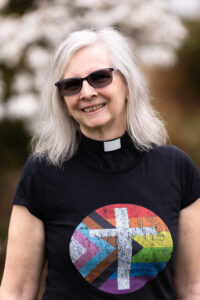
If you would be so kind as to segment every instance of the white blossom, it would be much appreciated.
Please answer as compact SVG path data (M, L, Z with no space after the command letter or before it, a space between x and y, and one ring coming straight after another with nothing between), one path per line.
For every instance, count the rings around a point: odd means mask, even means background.
M183 0L168 0L171 11L172 11L185 18L189 19L193 19L200 20L200 1L198 0L192 0L184 1L184 6L183 4Z
M168 11L167 0L128 0L124 1L114 0L75 0L74 2L68 1L56 1L54 0L49 3L48 1L38 1L36 10L27 13L20 17L15 16L3 17L0 18L1 24L0 38L1 44L0 59L11 66L15 66L29 47L34 47L34 43L38 41L44 41L53 48L57 46L69 32L87 26L99 26L120 25L122 29L126 29L129 33L137 31L135 38L136 47L140 52L140 45L156 43L159 44L165 43L166 47L171 47L172 51L180 46L186 35L186 30L178 18L173 14ZM52 49L46 48L49 52ZM162 66L164 62L159 64ZM38 66L38 71L41 69ZM86 9L81 11L84 7Z
M157 46L153 44L154 45L150 45L146 46L140 48L140 52L138 54L142 63L146 63L148 60L149 64L147 64L151 67L160 67L160 64L162 64L169 67L174 65L176 63L177 59L176 55L175 55L174 51L170 48L159 46Z
M81 29L85 27L108 26L116 26L126 32L134 44L136 53L141 62L146 65L152 67L168 67L172 65L176 62L176 49L181 46L187 34L186 30L177 15L169 11L168 0L73 0L42 0L44 1L35 0L36 9L29 11L21 16L15 15L0 15L0 62L12 69L18 68L13 77L11 90L13 95L6 105L6 110L9 116L15 117L31 115L31 110L35 112L37 104L34 100L40 92L46 77L46 74L52 52L71 31ZM0 96L3 97L7 82L3 82L3 76L0 80ZM0 9L7 4L8 0L1 0ZM22 64L24 69L19 69ZM35 96L34 91L38 93Z
M31 74L25 71L26 72L21 72L16 74L13 79L13 83L12 88L13 93L18 94L22 94L28 92L32 87L32 78Z
M46 68L49 62L49 52L45 49L38 46L33 46L28 49L26 53L26 58L25 60L28 65L34 70L42 69Z
M0 10L1 10L7 5L8 1L9 0L1 0L0 3Z
M29 118L33 116L37 113L38 109L38 104L37 97L32 94L26 93L28 94L23 94L16 97L11 98L4 106L4 112L6 115L8 117L13 119L18 118Z

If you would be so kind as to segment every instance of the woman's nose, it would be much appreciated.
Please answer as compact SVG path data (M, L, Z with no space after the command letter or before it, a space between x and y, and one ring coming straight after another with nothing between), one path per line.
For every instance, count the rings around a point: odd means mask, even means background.
M89 84L86 80L84 80L82 86L82 88L80 92L80 99L89 99L95 96L97 96L98 93L96 89Z

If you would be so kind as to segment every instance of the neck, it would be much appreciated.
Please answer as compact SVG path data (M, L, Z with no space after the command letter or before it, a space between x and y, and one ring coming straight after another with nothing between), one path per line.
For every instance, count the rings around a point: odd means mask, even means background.
M105 130L102 128L97 129L99 130L86 130L83 128L81 128L81 130L82 134L91 139L101 141L106 141L115 139L121 136L125 133L126 129L125 127L121 128L114 128L114 130Z
M116 137L113 139L107 139L103 141L94 139L95 138L90 138L81 133L79 137L79 142L80 140L78 151L79 158L84 160L84 163L86 163L92 168L98 171L104 172L110 174L123 172L129 170L135 166L138 160L143 153L136 149L132 140L127 131L121 136Z

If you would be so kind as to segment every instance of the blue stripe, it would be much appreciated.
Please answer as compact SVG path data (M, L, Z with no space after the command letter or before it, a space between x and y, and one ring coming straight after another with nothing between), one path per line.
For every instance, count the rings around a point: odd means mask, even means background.
M96 237L90 237L89 232L89 227L82 223L81 222L77 228L77 230L78 230L91 241L98 247L101 249L98 253L83 266L79 271L83 277L85 277L99 264L111 253L112 253L115 248L104 240L104 239Z
M160 271L164 269L167 263L158 263L154 262L156 263L133 263L131 264L130 277L148 276L156 276ZM117 277L117 270L108 278L111 279L116 279Z

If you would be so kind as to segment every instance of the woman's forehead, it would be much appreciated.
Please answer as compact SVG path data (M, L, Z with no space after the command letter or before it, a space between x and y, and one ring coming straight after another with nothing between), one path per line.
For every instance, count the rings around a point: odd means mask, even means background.
M68 76L69 75L78 76L79 73L86 72L86 73L85 77L88 73L93 71L99 68L102 68L111 67L111 63L108 50L105 45L101 43L97 43L92 45L86 46L78 50L72 57L66 67L64 74ZM83 73L82 76L84 76Z

